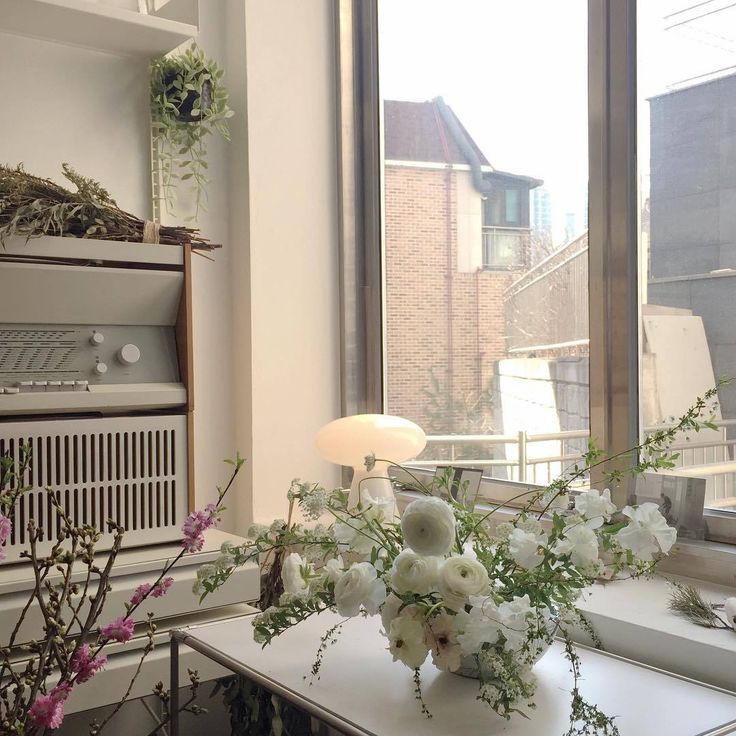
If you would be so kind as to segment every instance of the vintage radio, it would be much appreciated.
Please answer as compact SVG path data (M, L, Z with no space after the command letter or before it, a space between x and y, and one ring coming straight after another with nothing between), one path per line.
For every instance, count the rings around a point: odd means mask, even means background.
M17 501L6 563L16 561L26 542L28 520L33 518L47 539L53 539L57 522L46 489L50 488L75 523L88 523L106 532L106 519L113 519L126 529L125 546L153 544L175 540L190 506L192 474L191 249L184 247L46 237L28 241L12 240L0 254L0 455L10 455L19 468L23 446L30 448L30 461L22 481L33 487Z

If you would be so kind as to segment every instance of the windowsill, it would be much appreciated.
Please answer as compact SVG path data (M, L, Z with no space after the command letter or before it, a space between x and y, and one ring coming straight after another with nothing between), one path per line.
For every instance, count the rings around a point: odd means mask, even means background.
M601 640L606 651L729 690L736 690L736 632L700 627L668 612L669 587L665 579L657 577L650 580L627 580L595 585L579 604ZM736 589L673 575L669 578L695 585L709 601L722 602L726 597L736 595ZM582 632L577 632L575 639L590 645L590 638Z
M676 544L658 568L660 575L652 579L626 580L593 585L578 604L591 623L606 651L712 685L736 691L736 632L699 627L669 612L667 578L695 585L707 599L720 603L727 597L736 595L736 546L709 542L686 541ZM494 515L495 522L510 521L519 511L501 506ZM402 490L396 495L400 509L421 494ZM578 630L574 638L581 643L591 644L590 636ZM492 510L492 504L484 500L475 505L479 512ZM721 585L720 581L728 581L730 585Z

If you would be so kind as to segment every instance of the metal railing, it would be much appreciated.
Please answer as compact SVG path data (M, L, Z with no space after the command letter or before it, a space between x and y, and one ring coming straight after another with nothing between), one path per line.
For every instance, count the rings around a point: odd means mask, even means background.
M488 477L545 485L555 479L567 468L580 460L590 434L586 429L548 433L531 433L523 430L512 434L480 435L432 435L427 437L427 447L418 460L412 461L412 465L427 466L446 464L463 467L482 468ZM689 438L676 441L670 449L680 454L675 461L676 467L673 472L680 470L690 475L707 477L706 498L708 502L724 501L736 497L736 438L728 438L728 428L736 425L736 420L715 421L718 430L706 430ZM647 434L665 426L644 428Z

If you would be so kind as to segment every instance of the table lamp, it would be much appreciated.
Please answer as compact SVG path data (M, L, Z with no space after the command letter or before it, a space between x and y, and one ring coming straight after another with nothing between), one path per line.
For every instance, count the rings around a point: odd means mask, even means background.
M353 507L360 499L360 491L366 487L374 498L385 497L393 498L393 489L387 476L389 463L400 463L415 457L424 449L427 440L424 431L416 424L404 418L381 414L360 414L337 419L325 425L318 431L315 441L316 449L323 458L331 462L354 468L349 503ZM376 455L376 463L372 470L366 470L365 457L371 454Z

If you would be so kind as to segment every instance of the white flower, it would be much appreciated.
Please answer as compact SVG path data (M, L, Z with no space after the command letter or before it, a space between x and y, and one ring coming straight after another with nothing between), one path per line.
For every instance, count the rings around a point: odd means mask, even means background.
M530 614L533 614L528 593L521 597L516 596L509 602L503 602L498 608L501 619L501 632L506 639L510 647L516 649L526 640L529 624Z
M403 600L392 593L390 593L381 607L381 619L383 628L387 636L392 621L401 613L402 616L413 616L418 617L422 615L421 609L415 605L408 605L404 606Z
M395 506L395 500L393 496L375 498L371 496L370 491L366 488L361 489L361 496L362 516L369 521L376 521L381 522L387 519L392 520L394 516Z
M335 601L338 613L342 616L347 617L355 616L359 613L361 604L370 615L376 614L387 595L385 584L377 575L375 568L368 562L353 563L335 585Z
M333 533L337 542L358 553L367 555L374 548L380 547L380 542L374 530L370 528L371 523L381 523L387 519L393 519L395 503L393 498L382 498L374 499L367 489L363 489L361 495L361 508L357 515L335 523L333 527Z
M593 529L582 523L577 523L564 530L563 538L559 539L552 550L556 555L570 555L572 564L577 567L591 569L597 560L599 551L598 540Z
M726 617L729 624L736 630L736 597L730 597L725 600L724 606L724 613Z
M455 541L455 518L451 507L443 500L433 497L428 497L415 500L408 505L403 514L401 521L401 527L405 545L421 555L437 556L442 557L450 551Z
M426 642L432 654L432 661L439 670L454 671L460 667L462 654L462 650L455 636L453 625L454 616L444 613L427 621L426 632Z
M532 569L541 564L543 557L539 552L539 548L544 545L546 538L543 532L536 533L525 531L519 528L515 528L509 535L509 553L515 562L526 569Z
M342 557L338 556L339 557L329 559L322 568L325 578L328 582L337 583L344 573L344 563Z
M590 528L593 529L600 527L606 522L610 520L612 514L616 512L616 506L611 502L610 495L610 489L605 489L602 493L595 489L591 489L586 492L582 493L575 498L575 508L578 513L586 519Z
M326 512L329 502L330 496L326 489L319 486L312 488L302 489L302 494L299 505L307 518L313 520L319 519Z
M296 595L305 592L308 586L302 575L302 567L304 564L302 557L297 553L291 553L283 563L281 575L285 593Z
M436 557L427 557L419 555L410 549L405 549L395 558L390 573L391 586L398 594L412 593L423 595L437 589L437 577L440 560Z
M476 653L481 649L484 643L496 644L501 630L501 616L497 606L491 597L479 597L473 596L470 601L472 607L470 611L461 610L454 616L453 627L456 639L463 653L468 655Z
M636 557L643 561L652 561L652 554L660 550L666 554L676 541L677 533L675 529L668 526L665 519L659 511L655 503L648 502L636 507L626 506L621 512L631 519L628 525L616 533L615 537L623 549L631 550Z
M469 597L480 595L486 592L489 586L489 578L487 570L478 560L465 556L456 555L445 560L440 569L439 574L438 586L439 592L447 607L458 612L463 609Z
M250 539L255 539L268 533L269 527L263 524L258 523L254 523L247 529L246 536Z
M420 667L427 657L428 647L425 641L425 627L419 619L412 616L403 614L394 618L388 631L389 649L395 661L399 660L412 669L416 669Z

